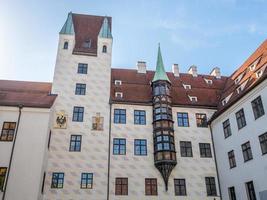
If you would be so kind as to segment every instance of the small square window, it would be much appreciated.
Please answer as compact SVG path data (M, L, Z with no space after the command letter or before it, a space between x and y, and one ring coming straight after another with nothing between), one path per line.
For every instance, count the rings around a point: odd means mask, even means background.
M208 127L207 117L206 114L200 113L196 113L196 117L197 127Z
M134 110L134 124L145 125L146 123L146 112L143 110Z
M236 117L238 128L239 129L240 129L246 126L246 121L244 111L242 108L241 111L240 109L237 113L236 111Z
M88 64L82 63L78 63L78 74L87 74L88 66Z
M0 139L0 141L13 141L14 136L16 127L16 122L4 122L3 125L1 134Z
M52 177L51 188L63 188L64 182L64 173L60 172L54 172L53 174L52 172Z
M77 83L76 85L75 94L78 95L85 95L86 93L86 84Z
M81 176L81 189L92 189L93 187L93 173L82 173Z
M116 178L115 183L115 195L128 195L128 178Z

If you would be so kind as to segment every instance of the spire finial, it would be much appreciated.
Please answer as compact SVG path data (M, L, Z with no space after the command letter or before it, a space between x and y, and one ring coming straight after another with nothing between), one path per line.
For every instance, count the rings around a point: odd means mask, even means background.
M158 44L158 51L157 62L156 71L153 79L152 82L154 82L158 80L164 80L170 82L170 81L165 71L163 62L161 53L160 44L159 42Z

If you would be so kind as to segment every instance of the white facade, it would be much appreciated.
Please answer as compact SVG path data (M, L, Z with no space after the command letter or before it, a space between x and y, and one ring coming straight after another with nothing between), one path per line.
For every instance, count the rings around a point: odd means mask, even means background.
M267 190L267 183L266 179L267 175L267 154L263 155L262 152L259 140L259 136L267 131L266 121L267 123L267 115L265 114L259 118L255 120L252 108L251 102L259 96L261 96L262 102L266 113L267 109L267 82L266 80L259 85L247 94L211 123L216 153L222 196L223 200L228 200L229 198L228 188L234 186L237 199L242 200L248 199L245 184L246 182L253 181L257 199L263 200L267 198L266 194ZM241 145L247 142L249 140L252 151L253 159L245 162L244 161ZM247 124L246 126L239 130L238 130L235 113L243 108ZM223 126L222 123L228 119L230 120L232 135L226 138L224 136ZM230 169L228 158L228 152L234 149L236 163L236 167ZM260 198L259 193L265 191L265 196Z
M6 189L5 200L34 200L41 199L42 182L47 160L46 159L47 145L49 133L50 113L50 109L34 108L22 108L20 120L18 123L19 112L19 108L15 107L10 107L0 106L0 119L1 129L4 122L16 122L17 127L17 136L14 148L12 161L8 181L6 176ZM0 141L0 167L9 167L10 158L14 139L13 137L13 141ZM0 192L0 198L3 199L3 192Z

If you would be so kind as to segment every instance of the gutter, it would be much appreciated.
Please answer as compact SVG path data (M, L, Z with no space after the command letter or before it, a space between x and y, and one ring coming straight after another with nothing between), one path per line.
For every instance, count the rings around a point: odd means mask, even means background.
M5 181L3 193L2 200L5 200L6 192L7 187L9 178L10 170L12 166L12 164L14 152L17 136L20 122L21 116L21 110L23 109L23 105L22 104L18 105L19 111L19 113L17 123L16 129L14 137L14 141L12 145L12 147L9 163L7 174L6 183Z
M211 126L211 124L209 124L210 134L211 132L212 146L214 154L214 158L215 162L216 171L218 182L218 186L220 199L222 199L221 190L220 180L218 170L217 159L215 149L213 134Z
M109 114L110 115L109 118L109 137L108 152L108 170L107 185L107 200L109 200L110 183L110 162L111 158L110 160L111 152L111 118L112 104L110 100L109 105L110 109Z

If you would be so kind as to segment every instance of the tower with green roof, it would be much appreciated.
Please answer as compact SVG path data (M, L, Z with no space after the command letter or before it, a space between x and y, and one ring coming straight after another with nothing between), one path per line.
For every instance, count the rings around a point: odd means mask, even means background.
M171 82L166 73L163 62L161 52L160 45L158 48L157 64L155 73L152 82L153 100L152 98L153 106L153 127L154 149L154 163L155 167L159 170L163 178L165 185L166 192L168 189L168 180L171 173L173 169L177 164L176 157L175 145L173 124L173 120L172 113L170 87L171 89Z

